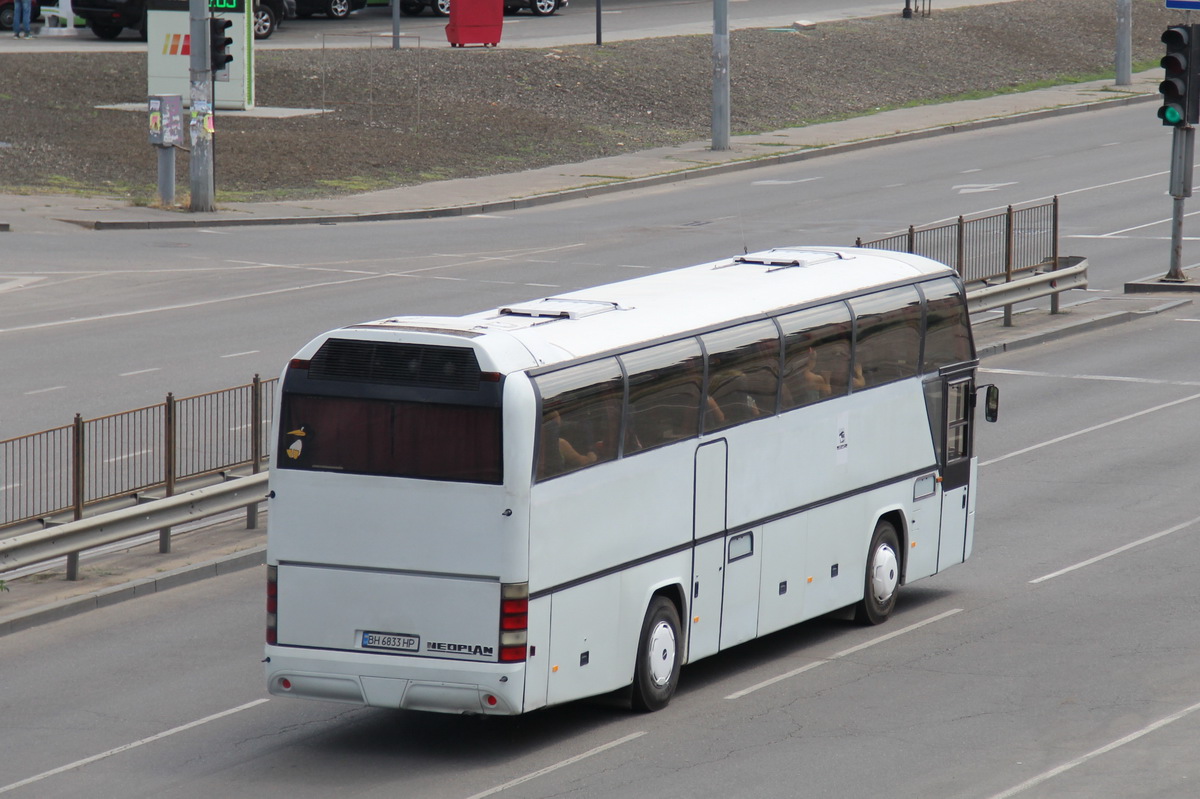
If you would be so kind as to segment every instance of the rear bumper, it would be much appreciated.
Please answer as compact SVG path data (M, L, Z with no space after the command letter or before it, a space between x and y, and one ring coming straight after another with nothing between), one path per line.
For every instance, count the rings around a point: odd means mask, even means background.
M314 699L385 708L496 715L517 715L523 710L525 664L480 663L351 652L317 650L267 645L266 650L266 675L268 692L276 696Z

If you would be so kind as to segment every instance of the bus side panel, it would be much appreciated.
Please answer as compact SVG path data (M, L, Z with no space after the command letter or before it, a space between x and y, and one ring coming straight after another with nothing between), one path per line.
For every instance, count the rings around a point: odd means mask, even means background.
M966 528L966 536L964 550L964 561L969 558L973 550L973 543L976 514L976 488L978 484L978 458L972 457L970 464L970 469L968 503L968 512Z
M929 432L924 395L919 381L906 380L857 393L841 400L820 403L753 424L736 427L722 432L729 442L728 522L731 529L775 513L840 495L849 487L871 485L922 469L933 469L936 460Z
M811 616L806 610L807 549L809 514L799 514L766 525L763 531L763 558L758 620L758 634L763 635L803 621Z
M909 542L904 554L905 560L904 576L906 584L936 573L937 569L941 519L941 491L931 477L929 481L935 490L922 498L914 500L908 512L909 526L908 534Z
M552 600L547 703L553 704L606 693L632 684L642 626L651 598L657 589L671 587L673 596L678 595L678 586L686 586L691 563L690 551L656 560L555 593ZM677 645L686 646L681 639Z
M813 509L806 514L808 523L807 551L808 555L806 609L810 617L830 612L854 603L863 597L865 558L873 523L866 518L866 497L853 497L842 502Z
M552 600L550 642L548 663L549 677L546 693L548 704L555 704L615 689L623 684L623 674L632 663L632 656L627 665L621 662L618 601L622 579L618 573L555 594Z
M528 639L529 645L525 675L526 680L524 705L523 710L527 712L546 705L548 700L547 693L551 654L550 641L552 598L548 595L530 601L528 611Z
M530 518L529 569L530 591L534 593L691 542L695 444L685 442L559 477L533 486Z

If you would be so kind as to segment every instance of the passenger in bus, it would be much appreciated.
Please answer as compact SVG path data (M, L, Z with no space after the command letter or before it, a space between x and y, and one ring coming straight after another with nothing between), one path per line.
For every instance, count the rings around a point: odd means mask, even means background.
M559 411L551 410L544 414L539 476L545 478L571 471L596 462L600 457L594 449L582 452L567 438Z
M800 405L809 404L831 395L832 389L828 378L818 370L818 357L816 349L810 346L798 364L793 367L785 382L785 388L789 389L791 397L795 399Z

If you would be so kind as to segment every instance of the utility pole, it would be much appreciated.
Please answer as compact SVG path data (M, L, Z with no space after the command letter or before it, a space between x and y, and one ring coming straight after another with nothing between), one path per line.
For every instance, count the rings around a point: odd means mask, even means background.
M1132 0L1117 0L1117 37L1115 59L1116 86L1128 86L1132 85L1131 63L1132 41Z
M194 212L210 212L215 210L214 194L212 123L213 100L207 0L189 0L190 71L190 125L191 151L189 165L190 191L190 210Z
M728 0L714 0L713 65L712 140L712 151L723 151L731 149L730 142L730 44L728 22Z

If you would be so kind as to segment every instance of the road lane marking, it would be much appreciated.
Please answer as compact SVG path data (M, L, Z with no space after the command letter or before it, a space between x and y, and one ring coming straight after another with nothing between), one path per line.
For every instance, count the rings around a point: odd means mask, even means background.
M1046 782L1056 776L1147 735L1181 719L1200 709L1200 703L1196 703L1130 734L1030 779L1001 793L993 795L990 799L1007 799Z
M1064 374L1024 370L985 368L980 368L979 372L1016 376L1043 377L1061 379L1121 382L1155 385L1167 385L1187 387L1200 386L1200 381L1186 381L1122 376L1079 374ZM1200 321L1200 320L1174 320L1178 321Z
M153 452L154 451L148 448L140 451L124 454L105 459L103 462L107 464L138 458Z
M1196 517L1171 528L1150 535L1136 541L1130 542L1107 552L1049 574L1030 580L1030 584L1038 584L1062 575L1088 566L1124 552L1187 528L1200 522L1200 517Z
M1200 399L1200 394L1193 394L1178 400L1156 406L1070 433L979 463L980 467L991 465L1015 457L1089 433L1096 431L1149 414Z
M220 356L222 358L230 358L241 357L249 355L257 354L261 351L255 350L251 351L246 351L228 354Z
M161 370L161 368L154 367L156 368L150 368L132 371L118 374L121 377L126 377L133 376L155 372Z
M639 731L610 742L518 778L473 795L467 799L482 799L529 781L613 748L645 735L646 731Z
M825 659L819 659L806 665L768 679L724 697L728 700L738 699L759 690L798 675L822 665L848 656L876 645L962 612L962 608L957 608L942 613L925 620L891 632L850 648L841 651Z
M250 702L165 731L65 765L5 786L0 787L0 794L38 782L48 778L116 755L191 729L259 705L270 700L266 698L261 698Z
M352 278L227 296L197 301L152 307L133 310L51 321L5 328L0 328L0 334L29 331L74 325L84 323L99 322L165 312L188 310L214 305L317 289L325 289L363 281L379 279L392 276L391 274Z
M55 386L34 390L24 392L24 396L31 396L61 390L66 388L66 386Z

